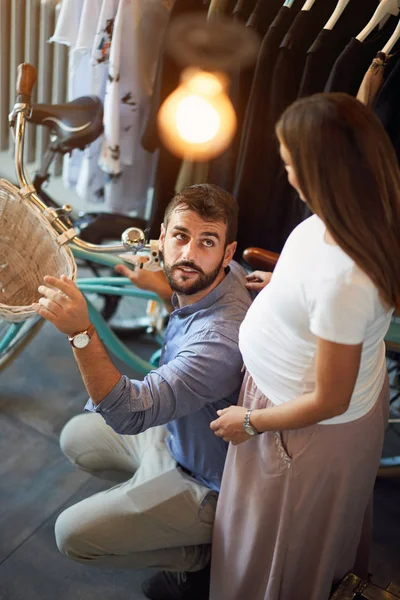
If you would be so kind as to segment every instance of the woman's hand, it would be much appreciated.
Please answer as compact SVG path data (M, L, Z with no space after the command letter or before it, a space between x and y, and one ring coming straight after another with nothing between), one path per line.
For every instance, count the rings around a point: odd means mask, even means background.
M225 441L230 442L234 445L240 444L246 441L251 437L245 432L243 427L244 419L247 409L240 406L231 406L225 409L217 411L219 418L211 422L210 427L218 437L222 437Z
M86 301L83 295L74 282L63 274L60 279L50 276L44 276L44 285L40 285L38 290L42 295L38 302L33 305L35 310L39 315L53 324L62 333L71 336L79 332L87 330L90 325L90 321Z
M258 292L262 290L270 281L272 276L272 272L255 271L246 276L246 288L252 291Z

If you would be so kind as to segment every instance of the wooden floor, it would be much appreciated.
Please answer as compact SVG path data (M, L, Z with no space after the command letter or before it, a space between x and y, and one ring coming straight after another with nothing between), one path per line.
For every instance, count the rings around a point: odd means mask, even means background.
M55 545L53 530L55 519L64 508L105 487L105 483L72 468L61 453L58 444L60 430L69 418L81 411L87 398L69 346L64 337L47 323L38 336L18 358L0 376L0 600L142 600L141 582L148 572L120 571L91 568L74 563L61 555ZM380 585L386 585L391 579L400 581L400 480L378 480L375 493L376 499L373 568L375 581ZM150 349L144 340L143 352L148 355Z
M150 572L119 571L92 568L75 563L61 555L56 547L53 533L55 520L63 509L79 500L105 488L109 484L73 468L62 454L58 444L59 433L67 420L82 410L87 398L68 343L51 325L46 324L39 334L16 360L0 375L0 600L137 600L145 598L141 590L141 582ZM143 341L144 351L148 357L149 349Z

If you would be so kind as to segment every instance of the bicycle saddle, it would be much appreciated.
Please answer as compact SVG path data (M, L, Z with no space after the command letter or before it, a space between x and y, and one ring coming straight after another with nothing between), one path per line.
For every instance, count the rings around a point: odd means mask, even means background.
M70 152L76 148L83 150L86 146L92 142L100 135L103 130L103 107L100 99L95 96L83 96L64 104L55 105L47 104L32 104L32 110L29 118L29 122L48 127L51 133L55 135L56 139L52 143L52 149L63 154Z

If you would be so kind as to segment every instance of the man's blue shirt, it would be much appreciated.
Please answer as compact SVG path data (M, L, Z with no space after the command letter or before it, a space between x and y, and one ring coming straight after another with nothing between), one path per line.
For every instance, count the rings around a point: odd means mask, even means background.
M213 433L209 426L211 421L218 417L215 411L237 403L242 377L242 360L238 345L239 328L251 301L250 296L245 287L245 271L233 261L227 274L220 284L206 296L196 303L179 308L175 294L172 299L175 310L171 313L164 340L164 344L159 367L148 374L143 381L131 380L123 375L112 391L96 407L90 398L85 410L99 412L110 426L119 434L136 434L156 425L165 425L169 432L166 442L171 453L178 463L192 473L194 477L212 489L219 490L228 445Z

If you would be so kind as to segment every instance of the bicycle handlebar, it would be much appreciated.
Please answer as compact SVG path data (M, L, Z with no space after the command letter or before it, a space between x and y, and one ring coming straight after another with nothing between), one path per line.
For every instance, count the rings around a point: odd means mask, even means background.
M80 239L70 224L65 224L59 214L53 209L48 207L38 195L25 169L24 156L25 125L30 108L30 96L37 77L37 72L34 66L28 63L24 63L18 66L17 93L17 99L9 118L10 126L14 129L15 147L15 169L19 184L28 200L32 202L48 219L57 233L62 234L67 233L70 241L77 246L85 250L97 253L111 253L131 251L135 253L145 248L150 249L150 243L146 243L145 233L140 228L130 228L123 232L121 244L98 245L86 242Z
M32 90L35 84L37 77L37 72L36 68L32 65L28 63L23 63L18 66L17 73L16 91L17 97L17 103L23 101L29 103L31 98Z

